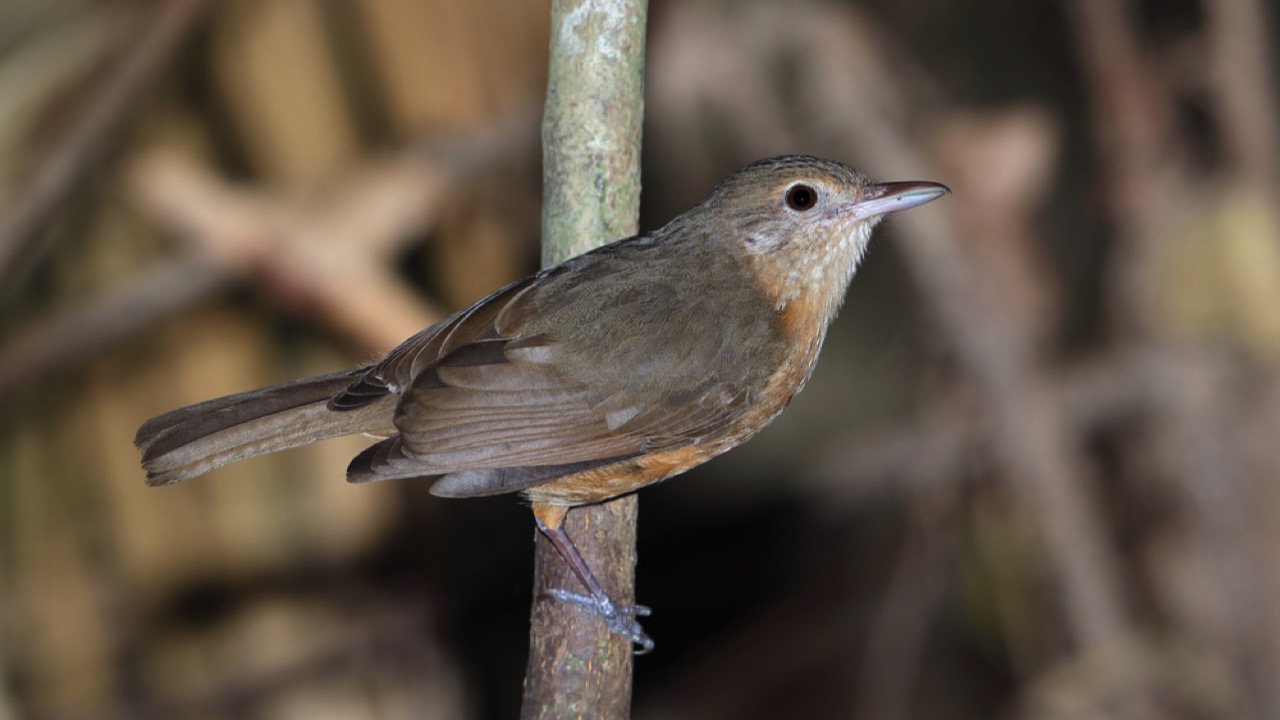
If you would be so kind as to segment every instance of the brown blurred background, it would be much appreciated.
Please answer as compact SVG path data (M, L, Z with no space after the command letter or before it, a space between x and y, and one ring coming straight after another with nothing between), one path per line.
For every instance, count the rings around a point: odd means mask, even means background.
M641 497L639 591L658 650L637 662L636 718L1280 718L1280 262L1277 7L1267 0L655 1L651 7L642 228L653 228L685 209L732 169L767 153L809 152L849 161L877 178L942 180L955 195L885 224L858 276L810 386L775 425L746 447ZM147 490L130 439L148 416L213 396L354 365L536 266L540 191L537 129L548 47L549 7L520 0L170 0L163 2L3 0L0 4L0 639L0 720L143 718L514 718L525 656L533 523L514 497L452 502L428 497L423 482L349 487L342 475L359 437L243 463L175 488Z

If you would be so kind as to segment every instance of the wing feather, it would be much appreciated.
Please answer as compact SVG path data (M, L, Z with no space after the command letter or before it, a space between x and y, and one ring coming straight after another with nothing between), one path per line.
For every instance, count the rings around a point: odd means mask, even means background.
M534 283L535 276L518 281L498 290L470 307L424 330L402 343L349 387L330 401L329 408L335 410L347 410L361 407L409 386L420 373L448 354L466 345L495 337L493 320L511 301Z
M486 495L525 489L586 469L620 462L652 450L696 443L725 430L752 402L746 384L703 376L730 344L771 327L756 320L760 310L748 309L691 341L669 342L667 322L685 328L700 299L682 297L672 288L620 289L609 265L598 258L581 264L582 272L562 269L509 286L405 343L372 369L347 395L360 401L381 386L400 395L394 422L399 434L369 448L352 462L348 478L354 481L440 476L432 493L451 496ZM646 342L630 342L644 354L601 353L599 348L627 341L627 331L655 335ZM591 318L609 312L617 323L574 324L573 317ZM583 304L573 313L565 308L571 303Z

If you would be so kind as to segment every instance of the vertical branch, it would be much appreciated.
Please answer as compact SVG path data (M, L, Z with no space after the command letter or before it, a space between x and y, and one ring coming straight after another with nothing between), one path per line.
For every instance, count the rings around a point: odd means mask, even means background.
M556 0L553 7L552 38L546 107L543 122L544 170L543 263L549 266L608 242L637 232L640 189L639 162L643 101L645 3L637 0Z
M550 265L609 241L636 233L638 220L640 135L643 110L643 73L646 6L645 0L555 0L553 4L548 89L543 125L544 161L543 262ZM540 535L537 540L530 650L524 693L522 718L628 717L631 691L632 650L630 641L610 634L603 621L572 606L542 598L545 589L577 588L578 582L547 539ZM564 526L611 596L623 603L633 603L634 587L636 500L631 496L570 512Z
M1151 337L1160 325L1161 312L1157 303L1159 278L1158 269L1171 244L1166 241L1180 215L1181 141L1174 128L1171 98L1167 87L1150 71L1126 4L1102 0L1064 0L1064 6L1083 69L1093 117L1093 128L1099 146L1098 157L1103 191L1116 229L1117 245L1108 283L1116 331L1135 340Z

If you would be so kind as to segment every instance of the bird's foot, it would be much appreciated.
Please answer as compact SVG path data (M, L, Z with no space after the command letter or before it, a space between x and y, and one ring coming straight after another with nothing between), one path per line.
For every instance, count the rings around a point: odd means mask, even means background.
M634 653L638 655L647 653L654 648L654 643L644 630L636 618L649 616L652 609L641 605L630 606L616 604L606 596L576 593L561 589L547 589L544 595L558 601L579 606L603 618L610 632L628 639L639 647Z

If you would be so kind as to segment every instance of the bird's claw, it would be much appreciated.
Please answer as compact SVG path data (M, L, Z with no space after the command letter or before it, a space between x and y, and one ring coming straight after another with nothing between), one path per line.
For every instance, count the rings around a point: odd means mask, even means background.
M628 639L639 648L634 653L638 655L649 653L654 647L654 643L635 618L651 616L650 607L639 605L630 606L614 604L608 597L598 597L593 595L577 593L561 589L548 589L543 594L558 601L579 606L603 618L611 633Z

